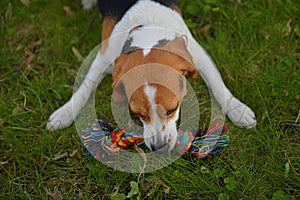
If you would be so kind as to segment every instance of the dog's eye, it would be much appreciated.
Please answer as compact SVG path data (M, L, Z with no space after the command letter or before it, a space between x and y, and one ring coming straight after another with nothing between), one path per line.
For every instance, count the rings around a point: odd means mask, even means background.
M146 117L137 113L130 112L131 117L135 124L139 126L142 126L143 125L141 120L144 120L145 118Z
M138 115L141 119L145 119L145 116L141 114L138 114Z
M169 110L166 112L166 115L169 116L170 115L178 109L176 107L175 109Z

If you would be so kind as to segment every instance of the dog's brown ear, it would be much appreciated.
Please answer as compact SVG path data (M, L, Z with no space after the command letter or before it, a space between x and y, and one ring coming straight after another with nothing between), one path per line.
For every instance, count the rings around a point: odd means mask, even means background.
M188 51L186 47L186 41L181 37L179 37L178 40L179 40L178 43L180 43L181 48L188 54L185 56L184 57L188 63L183 68L187 73L188 71L189 76L192 78L197 78L198 74L198 71L194 64L192 57Z
M122 81L118 81L120 82L114 84L113 82L113 89L112 100L116 102L125 102L127 101L127 97L124 84L123 85Z
M171 41L163 48L166 48L166 50L170 51L175 54L179 56L182 60L183 61L177 63L181 63L178 70L180 70L183 74L188 73L191 78L197 78L198 74L198 71L195 66L193 62L192 56L191 56L186 47L186 42L184 38L182 37L178 37Z
M124 57L123 59L122 56L116 59L114 65L115 63L114 70L112 75L113 83L112 82L113 93L112 100L116 102L122 102L127 101L127 97L124 84L123 83L121 80L122 76L124 73L124 68L123 70L121 63L123 62L124 64Z
M185 65L183 69L184 71L188 72L189 76L194 79L198 77L198 71L195 67L195 66L191 64L189 65Z
M196 69L194 65L189 62L186 62L185 64L181 66L181 72L182 70L183 74L186 74L187 73L190 77L194 79L198 77L198 70Z

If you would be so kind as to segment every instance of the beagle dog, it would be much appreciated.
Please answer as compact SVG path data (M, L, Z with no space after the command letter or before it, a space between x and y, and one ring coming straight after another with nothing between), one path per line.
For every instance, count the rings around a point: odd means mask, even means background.
M186 83L185 74L195 78L199 73L204 80L213 96L221 107L223 113L236 125L240 127L252 128L256 125L255 114L249 107L233 96L224 83L215 65L203 48L198 44L185 24L176 0L98 0L98 6L103 17L102 34L102 46L92 63L81 85L68 102L52 114L49 118L46 129L53 130L70 126L86 103L93 92L106 74L112 74L114 92L112 96L113 101L120 102L127 102L132 113L137 114L143 125L143 134L147 147L151 150L156 150L169 144L169 148L174 148L177 136L177 130L176 125L179 115L181 101L186 93Z

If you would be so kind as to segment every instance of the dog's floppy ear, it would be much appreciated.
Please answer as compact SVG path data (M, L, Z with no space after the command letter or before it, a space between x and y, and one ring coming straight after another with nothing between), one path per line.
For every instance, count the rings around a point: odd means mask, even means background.
M187 54L188 55L183 55L183 58L186 59L187 62L188 60L188 64L183 66L182 70L188 72L189 76L192 78L197 78L198 74L198 71L195 66L193 61L192 57L188 51L186 47L186 42L187 42L184 38L180 37L175 39L180 49L186 52Z
M112 75L113 81L112 86L114 90L113 100L117 102L127 101L128 102L130 97L132 93L135 89L134 84L135 86L135 78L136 72L132 74L131 73L127 74L125 74L135 67L141 65L143 62L143 58L144 58L142 50L137 50L128 54L123 54L116 59L114 65L114 70Z
M125 89L125 87L122 81L119 81L119 82L115 84L113 82L113 95L112 97L113 101L118 102L125 102L127 101L127 97Z
M124 58L123 59L121 55L121 57L117 58L115 62L114 70L112 76L113 81L112 85L113 91L113 95L112 97L113 101L118 102L123 102L127 101L127 97L125 87L121 79L123 74L124 74L124 71L121 64Z
M178 70L182 72L184 74L187 72L191 78L197 78L198 72L193 62L192 56L191 56L186 47L186 42L184 38L182 37L178 37L166 44L165 49L179 56L183 60L182 64L178 66Z

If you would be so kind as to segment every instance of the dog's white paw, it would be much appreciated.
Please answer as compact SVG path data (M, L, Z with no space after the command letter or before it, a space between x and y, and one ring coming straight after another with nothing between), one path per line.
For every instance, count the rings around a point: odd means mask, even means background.
M248 129L250 128L254 128L256 125L255 113L246 105L241 102L237 99L233 97L228 104L227 104L225 113L226 113L228 117L235 125L239 127L243 127Z
M72 104L69 102L63 106L58 109L50 116L46 126L46 129L52 131L59 129L65 128L70 126L74 120L72 109Z

